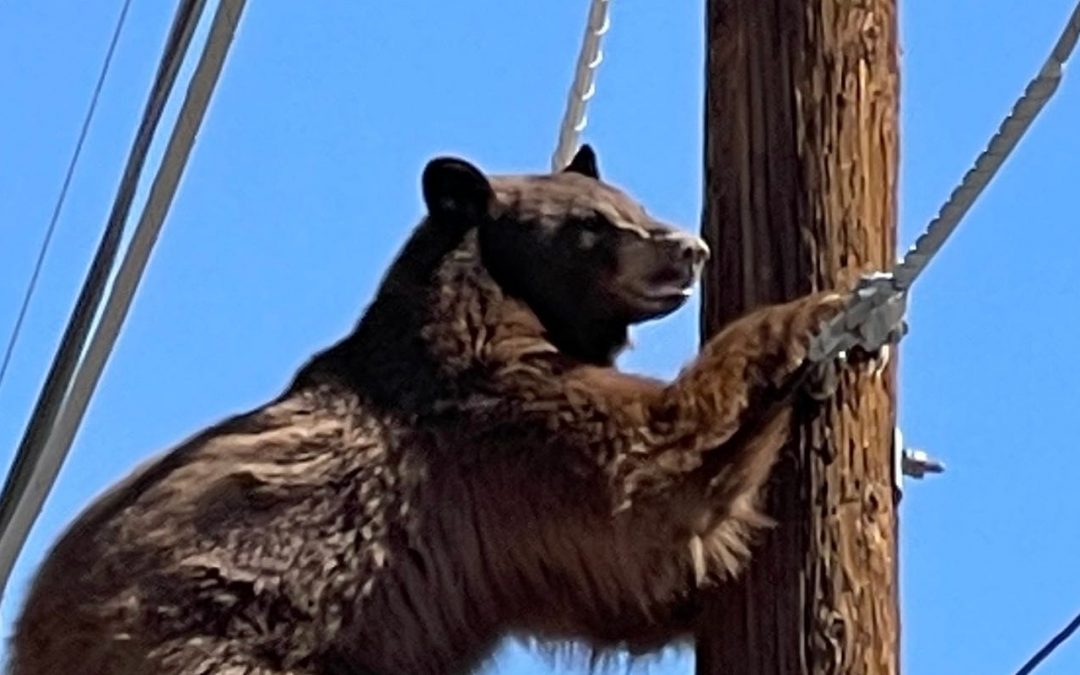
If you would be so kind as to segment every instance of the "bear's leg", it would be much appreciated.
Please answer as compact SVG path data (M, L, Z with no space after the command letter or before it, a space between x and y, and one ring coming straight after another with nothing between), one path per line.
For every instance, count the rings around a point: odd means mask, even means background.
M710 493L724 501L755 491L765 479L786 436L790 410L797 383L813 385L815 370L830 371L835 365L809 363L807 356L811 340L826 321L837 315L846 305L846 297L833 293L816 293L792 302L761 308L735 321L710 340L697 359L670 387L667 394L696 432L695 451L702 454L702 464L694 473L710 483Z
M621 454L612 472L613 502L619 511L642 499L658 499L663 503L705 500L698 503L722 518L730 506L744 509L734 501L763 483L786 436L795 393L811 381L814 366L807 357L811 340L827 320L837 315L846 305L846 297L835 293L816 293L788 303L760 308L731 323L705 345L698 357L667 385L602 369L581 369L563 389L574 392L584 391L600 412L577 401L566 402L567 418L588 420L606 415L615 420L617 442L635 449ZM595 447L608 448L613 438L609 427L598 425Z
M731 323L705 345L698 357L670 383L652 397L644 432L636 433L643 450L627 456L616 475L616 495L621 508L630 509L630 520L644 519L627 527L628 536L654 536L655 522L678 523L679 536L690 536L678 558L690 563L694 583L737 572L749 557L748 541L753 532L771 521L760 513L760 492L790 431L793 399L815 367L807 358L811 341L825 321L837 315L846 305L846 297L832 293L818 293L787 303L761 308Z

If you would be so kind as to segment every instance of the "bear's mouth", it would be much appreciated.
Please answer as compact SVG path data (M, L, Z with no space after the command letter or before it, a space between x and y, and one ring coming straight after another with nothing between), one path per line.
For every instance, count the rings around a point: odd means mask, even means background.
M673 263L667 260L664 265L654 265L649 269L638 270L637 274L629 274L616 286L621 289L622 302L636 320L646 320L663 316L681 307L693 293L696 285L700 278L703 267L700 261L681 260Z
M633 303L642 310L650 314L663 314L674 310L681 306L693 294L697 279L695 275L665 273L650 279L632 291Z
M639 297L645 300L658 301L666 301L683 300L690 297L693 293L693 285L666 284L648 288L638 293Z
M643 299L662 301L684 300L693 294L693 290L700 276L701 267L697 265L680 265L662 269L649 277L639 292Z

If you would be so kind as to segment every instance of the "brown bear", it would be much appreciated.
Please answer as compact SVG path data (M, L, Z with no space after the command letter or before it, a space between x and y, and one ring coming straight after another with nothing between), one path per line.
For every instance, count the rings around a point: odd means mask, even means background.
M595 648L651 649L679 635L692 613L695 590L736 572L747 557L747 536L765 521L754 505L787 430L795 383L804 372L811 334L844 306L840 295L823 293L753 312L712 339L693 363L669 384L621 372L612 366L631 325L666 315L684 303L709 252L701 240L660 223L621 191L599 180L594 153L586 145L563 172L490 178L462 159L436 158L424 170L421 187L428 212L386 274L354 332L304 365L287 390L268 404L215 425L140 469L91 505L60 538L37 574L14 635L10 668L13 675L290 674L450 675L473 670L505 634L581 640Z

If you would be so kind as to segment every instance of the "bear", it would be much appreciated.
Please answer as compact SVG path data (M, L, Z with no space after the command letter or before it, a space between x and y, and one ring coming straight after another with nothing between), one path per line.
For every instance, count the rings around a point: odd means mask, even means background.
M426 212L385 274L353 332L304 363L285 390L264 405L224 420L145 464L93 502L64 532L37 571L11 641L11 675L195 675L219 673L278 675L453 675L472 672L507 634L580 641L594 649L646 652L684 634L693 618L699 590L731 578L748 562L753 534L770 523L759 510L760 493L789 429L791 414L811 366L806 354L815 330L845 307L844 295L826 291L751 312L722 331L669 383L616 369L631 326L662 318L685 304L710 253L703 241L658 220L620 189L600 179L595 152L586 144L564 169L548 174L488 175L463 158L437 157L424 167L420 185Z

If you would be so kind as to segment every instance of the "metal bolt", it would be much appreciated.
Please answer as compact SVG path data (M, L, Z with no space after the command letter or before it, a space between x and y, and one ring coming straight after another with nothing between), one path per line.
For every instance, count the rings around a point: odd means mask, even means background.
M919 479L923 478L926 474L931 473L935 474L944 472L945 466L942 462L932 457L922 450L905 448L902 452L901 463L902 471L904 475Z
M905 448L902 431L897 426L894 430L894 444L893 449L895 461L895 474L896 490L902 491L903 476L907 476L921 480L928 473L942 473L945 469L944 463L931 456L923 450L909 448Z

